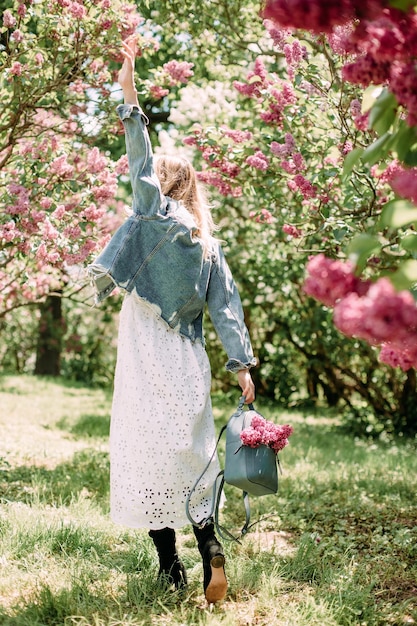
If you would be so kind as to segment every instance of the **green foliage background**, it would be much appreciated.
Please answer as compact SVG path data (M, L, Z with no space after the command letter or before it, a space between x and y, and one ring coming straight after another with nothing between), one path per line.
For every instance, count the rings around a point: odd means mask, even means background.
M383 169L392 157L392 148L409 153L401 124L394 141L378 143L378 133L388 133L394 121L392 103L383 93L374 114L374 127L360 132L353 123L349 108L353 98L363 98L360 90L339 80L340 61L318 40L305 33L301 34L307 53L294 81L298 103L288 107L281 126L268 126L258 117L262 106L268 105L267 94L263 103L241 96L232 87L234 80L243 81L257 58L262 57L268 72L286 80L286 66L283 53L275 50L260 18L260 4L252 0L210 0L204 3L189 0L157 3L137 2L136 7L146 20L146 29L159 43L158 51L146 51L137 63L138 85L156 150L163 130L170 138L172 149L188 151L198 169L204 165L201 152L184 147L183 139L200 127L202 146L213 146L221 157L242 166L238 180L228 181L242 186L243 194L240 198L224 197L212 189L213 212L233 274L240 288L250 332L260 364L254 372L259 395L285 406L331 407L344 414L350 431L375 435L385 432L415 435L417 428L416 376L414 370L404 373L379 364L376 350L365 343L344 337L333 327L331 312L306 296L302 289L308 255L323 252L336 257L353 252L366 277L381 269L391 271L398 257L399 237L393 223L398 223L398 204L385 216L386 228L384 246L375 227L390 191L370 175L370 168L377 163ZM91 301L85 291L78 293L65 288L65 322L61 368L64 376L94 385L111 385L115 354L119 297L110 298L99 310L91 309ZM32 372L40 312L35 303L9 311L2 319L3 346L0 355L3 371ZM245 166L245 159L257 149L266 151L271 141L283 142L286 131L292 133L308 167L309 178L319 191L316 199L309 204L287 187L288 177L273 157L266 172ZM165 99L156 102L149 97L148 81L157 82L162 64L172 59L194 63L193 89L175 87ZM39 105L57 108L64 114L73 103L64 90L73 74L83 76L83 66L61 51L54 61L62 64L64 81L51 92L44 88L51 79L48 73L37 75L35 88L44 89ZM84 137L87 146L98 145L115 161L123 152L123 138L113 132L112 121L115 99L101 96L95 102L96 111L107 114L106 123L92 135ZM234 390L236 381L224 372L225 356L208 321L207 340L216 390ZM221 125L236 129L249 129L254 135L250 143L235 145L223 137ZM23 97L3 81L4 115L12 114ZM55 45L44 28L39 36L39 20L33 22L32 38L51 56ZM281 228L288 222L303 229L302 239L289 238ZM117 29L108 33L106 52L114 54L117 44ZM130 186L123 177L119 182L119 196L129 202ZM261 214L262 209L272 212L272 224L251 218ZM354 148L345 162L343 147L349 141ZM103 51L93 46L89 53L93 58L101 56ZM112 59L109 66L109 78L119 65ZM21 86L31 90L35 86L29 81ZM377 271L371 259L379 254ZM37 5L37 16L41 16L44 5ZM94 23L90 23L89 37L94 36ZM69 42L64 40L64 49L69 51ZM306 91L306 81L315 89Z

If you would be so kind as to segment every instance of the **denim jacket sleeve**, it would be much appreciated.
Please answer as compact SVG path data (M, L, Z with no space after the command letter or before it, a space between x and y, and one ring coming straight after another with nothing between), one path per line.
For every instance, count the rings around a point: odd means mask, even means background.
M225 366L228 371L235 372L256 365L257 360L254 356L248 331L244 321L244 315L240 297L235 283L221 247L218 246L215 259L212 265L207 293L207 304L210 317L229 359Z
M141 109L137 105L121 104L116 109L125 129L125 137L133 197L133 213L146 217L152 217L165 208L166 200L162 194L159 181L154 171L153 162L153 152L147 128L149 121Z

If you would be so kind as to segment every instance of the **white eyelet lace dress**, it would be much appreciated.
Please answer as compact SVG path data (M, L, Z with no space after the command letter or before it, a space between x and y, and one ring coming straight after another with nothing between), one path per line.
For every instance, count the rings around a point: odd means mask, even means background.
M117 365L115 375L110 435L111 484L111 517L114 522L133 528L159 529L164 527L179 528L189 523L185 510L185 504L188 493L206 466L214 450L216 439L210 397L211 375L208 357L200 341L194 343L171 329L148 304L132 293L125 296L120 314ZM193 518L199 521L211 512L213 484L219 470L217 454L192 497L190 511Z

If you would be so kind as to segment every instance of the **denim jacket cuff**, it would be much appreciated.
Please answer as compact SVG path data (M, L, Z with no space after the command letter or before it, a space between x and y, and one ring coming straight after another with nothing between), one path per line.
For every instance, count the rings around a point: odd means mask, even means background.
M116 111L119 117L122 121L132 116L132 113L135 111L139 113L144 119L146 125L149 125L149 120L143 111L140 106L129 104L121 104L117 106Z
M249 369L253 367L257 364L257 360L254 356L249 362L245 363L233 358L228 360L226 364L226 370L232 372L232 373L236 373L241 370L248 369Z

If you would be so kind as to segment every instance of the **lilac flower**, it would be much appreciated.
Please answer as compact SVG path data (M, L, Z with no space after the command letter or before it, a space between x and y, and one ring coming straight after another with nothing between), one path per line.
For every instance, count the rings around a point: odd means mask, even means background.
M277 453L285 447L288 443L288 439L293 431L293 427L289 425L278 425L270 421L265 420L261 415L257 414L252 418L250 426L246 428L241 432L240 436L242 444L255 449L261 445L265 445L269 447Z

